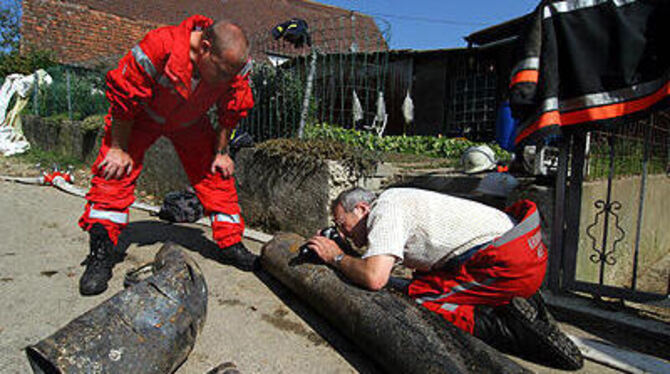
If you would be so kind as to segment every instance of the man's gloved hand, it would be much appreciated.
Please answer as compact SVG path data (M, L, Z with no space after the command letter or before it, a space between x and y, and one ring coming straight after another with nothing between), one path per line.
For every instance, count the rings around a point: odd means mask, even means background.
M111 147L108 151L103 160L98 167L102 172L103 177L108 180L111 179L121 179L122 177L131 173L134 165L133 161L129 154L122 149Z
M214 174L217 172L220 172L223 178L229 178L233 176L234 170L234 162L228 154L216 154L211 166L211 173Z

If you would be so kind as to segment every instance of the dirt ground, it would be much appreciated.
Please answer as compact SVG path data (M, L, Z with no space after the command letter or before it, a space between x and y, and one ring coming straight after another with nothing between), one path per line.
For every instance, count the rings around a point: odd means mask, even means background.
M83 200L51 189L0 182L0 209L4 216L0 224L0 234L3 238L0 250L0 293L3 305L0 309L0 373L27 373L29 368L22 349L48 336L77 316L104 301L122 288L122 275L127 271L151 260L164 241L170 240L180 244L194 257L204 273L209 289L207 322L188 361L179 369L178 373L202 373L221 362L232 361L244 372L316 372L323 366L334 372L374 372L373 365L317 316L309 315L309 324L299 316L307 312L291 294L267 276L242 272L206 259L198 254L199 250L215 244L209 240L209 229L195 226L177 226L164 224L141 212L133 211L133 221L122 237L120 245L127 248L127 256L124 262L117 266L108 291L96 297L84 298L78 294L78 280L84 269L79 264L87 253L87 238L75 224L83 206ZM261 247L258 243L246 242L252 251L258 252Z
M25 373L30 371L23 349L45 338L79 315L99 304L122 289L122 279L125 272L150 260L165 241L173 241L186 248L202 269L209 288L208 311L205 326L189 358L178 370L179 374L202 373L223 362L233 361L243 373L346 373L350 372L373 373L381 372L370 357L366 357L353 343L341 335L279 283L265 273L246 273L229 266L219 264L200 255L201 250L214 246L209 228L192 225L167 225L142 212L132 211L131 223L121 238L119 247L127 249L127 256L124 262L116 267L108 291L100 296L85 298L78 294L78 280L84 270L79 264L87 253L87 236L75 225L85 201L50 188L0 182L0 260L0 298L3 302L0 308L0 373ZM29 167L13 165L0 158L0 174L31 172ZM588 361L581 373L608 373L617 371ZM537 373L558 372L541 365L512 358ZM582 336L594 336L574 325L562 324L563 330ZM253 252L259 253L261 244L251 241L244 241Z

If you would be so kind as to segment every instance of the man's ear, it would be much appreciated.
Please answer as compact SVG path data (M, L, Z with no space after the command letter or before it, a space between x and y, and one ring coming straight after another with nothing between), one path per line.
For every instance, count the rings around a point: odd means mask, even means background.
M364 216L368 214L370 210L370 206L368 203L364 202L358 202L354 207L360 209L361 213L361 216Z
M201 55L203 55L207 52L211 52L212 48L211 40L210 42L209 40L202 38L204 39L201 39L200 47L200 51Z

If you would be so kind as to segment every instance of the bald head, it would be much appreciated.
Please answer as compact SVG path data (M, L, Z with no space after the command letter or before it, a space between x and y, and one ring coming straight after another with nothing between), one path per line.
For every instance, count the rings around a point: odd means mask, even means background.
M243 65L247 60L249 52L249 45L247 37L239 26L227 21L218 21L203 31L203 38L211 43L212 47L212 52L219 56L231 58L238 64Z

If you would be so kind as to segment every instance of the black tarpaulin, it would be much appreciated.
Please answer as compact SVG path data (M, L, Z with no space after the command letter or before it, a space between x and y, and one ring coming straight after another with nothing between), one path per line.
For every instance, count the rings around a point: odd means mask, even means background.
M511 73L510 100L515 117L520 120L516 135L516 144L538 143L548 136L560 134L566 127L592 128L612 124L668 106L670 94L670 0L579 0L549 1L545 0L536 9L528 21L525 32L519 45L519 58Z

